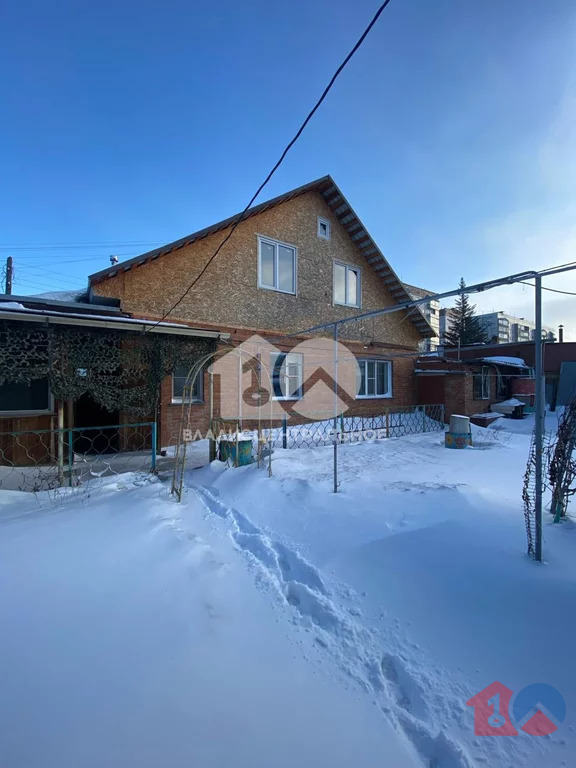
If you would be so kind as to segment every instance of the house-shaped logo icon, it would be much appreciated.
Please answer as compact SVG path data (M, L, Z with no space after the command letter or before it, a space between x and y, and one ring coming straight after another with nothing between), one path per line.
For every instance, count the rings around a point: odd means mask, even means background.
M496 680L465 703L474 708L474 733L479 736L517 736L518 732L511 722L509 715L509 705L514 692Z
M360 381L360 370L355 356L342 344L326 338L315 338L302 341L286 353L261 336L254 335L216 360L211 367L211 373L219 377L220 418L233 420L280 419L284 416L289 418L291 412L306 419L323 420L344 413L356 398Z

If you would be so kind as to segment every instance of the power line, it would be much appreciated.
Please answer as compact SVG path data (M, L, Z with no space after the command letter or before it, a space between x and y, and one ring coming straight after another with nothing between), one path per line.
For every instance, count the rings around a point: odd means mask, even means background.
M544 286L542 286L542 289L548 291L561 294L567 295L576 296L576 292L565 291ZM534 288L535 286L534 284L522 281L523 286L524 285Z
M84 277L72 279L70 273L59 272L43 267L39 267L35 265L23 265L25 266L20 266L18 270L19 274L27 275L33 278L39 278L59 282L73 282L77 284L78 280L85 281Z
M340 74L361 46L368 35L391 0L385 0L380 6L356 43L336 70L320 97L306 117L294 136L282 152L279 158L246 206L233 223L228 234L222 241L204 265L199 273L180 297L160 319L156 324L157 325L167 318L176 307L180 304L201 278L222 249L229 240L249 209L269 182L284 160L290 150L302 134L306 127L329 93ZM151 330L157 326L151 326Z
M45 259L57 259L59 264L68 264L93 261L103 261L106 257L101 254L97 256L83 256L78 258L68 259L62 259L61 255L46 256L19 255L18 260L20 261L24 259L32 260L41 258L43 259L42 264L47 263ZM128 257L141 255L138 253L133 253L129 254L119 254L123 257ZM28 266L33 266L28 262L23 262Z
M56 250L64 250L82 248L122 248L139 246L162 245L162 241L130 241L126 242L111 242L89 243L40 243L36 244L30 243L24 243L16 244L4 243L0 244L0 251L4 250L17 251Z

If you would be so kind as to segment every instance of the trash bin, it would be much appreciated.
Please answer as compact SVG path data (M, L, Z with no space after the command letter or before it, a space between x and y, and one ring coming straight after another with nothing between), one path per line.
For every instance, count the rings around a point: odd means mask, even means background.
M221 438L219 442L219 457L221 461L228 462L235 466L244 466L252 463L252 438L242 438L237 441L235 437L229 439ZM237 456L237 448L238 450L238 460L236 460Z
M459 415L452 415L450 418L450 424L449 431L445 433L445 447L452 449L462 449L472 445L472 439L470 423L470 417Z

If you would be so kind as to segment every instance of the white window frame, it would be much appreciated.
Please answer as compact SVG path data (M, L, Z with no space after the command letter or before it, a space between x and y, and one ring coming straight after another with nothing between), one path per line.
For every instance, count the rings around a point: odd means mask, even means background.
M298 258L298 250L296 246L264 236L258 234L258 288L282 293L288 295L297 295L297 284L298 272L297 268ZM274 270L277 284L278 268L278 246L282 246L293 250L294 254L293 271L293 277L294 291L287 291L275 286L271 286L263 283L262 278L262 257L261 246L263 242L273 246L275 250L274 263Z
M48 405L47 409L14 410L0 410L0 417L13 417L15 418L29 416L52 415L54 412L54 398L49 388L48 391ZM17 382L21 384L26 382ZM10 384L14 382L6 382Z
M270 379L272 387L272 399L278 401L295 401L301 399L303 392L303 355L299 353L285 352L270 352ZM298 389L297 393L290 395L277 395L275 388L275 380L274 373L276 365L276 358L283 357L281 367L285 365L288 361L288 357L298 357L299 375ZM284 371L283 377L284 381L284 391L287 391L287 383L289 378Z
M491 400L490 370L490 366L482 366L481 371L473 375L476 377L480 377L481 381L481 397L477 399L474 395L475 383L473 380L473 399L478 400Z
M356 308L362 308L362 274L360 266L348 264L344 262L333 260L333 305L338 306L346 306ZM357 276L357 283L358 303L351 303L347 301L342 302L336 301L335 290L335 282L336 266L344 267L346 271L345 276L345 286L346 300L348 297L348 271L351 270L355 272Z
M331 224L330 220L324 217L318 216L317 221L317 234L318 238L325 240L331 240ZM325 225L326 229L326 233L322 233L322 225Z
M380 358L360 358L356 360L361 370L367 363L372 362L376 364L386 364L387 368L387 394L357 394L357 399L389 399L393 398L393 366L392 361ZM375 384L379 380L375 369ZM367 381L367 370L365 373L365 381ZM358 386L360 387L361 377Z
M181 396L174 396L174 382L175 378L188 378L186 373L186 377L180 376L176 376L175 371L172 372L171 377L171 404L188 404L189 402L193 404L200 404L204 402L204 372L202 369L198 374L197 380L199 383L199 394L188 401Z

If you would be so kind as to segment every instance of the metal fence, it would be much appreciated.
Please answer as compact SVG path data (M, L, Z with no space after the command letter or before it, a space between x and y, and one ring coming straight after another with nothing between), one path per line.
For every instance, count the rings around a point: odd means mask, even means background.
M338 443L349 443L419 434L444 430L444 405L422 405L420 406L390 406L377 415L363 416L350 416L342 415L337 418L335 430L334 417L299 425L292 425L285 419L280 427L271 429L270 441L275 447L290 448L309 448L333 444L335 437Z
M367 416L338 416L335 425L334 417L292 425L288 417L284 418L280 426L271 427L263 423L259 432L252 429L242 429L239 421L226 422L215 418L212 423L212 432L217 439L229 439L231 435L237 435L241 432L241 440L252 439L253 445L253 458L257 458L259 442L273 448L311 448L328 445L357 442L420 434L444 430L444 405L422 405L418 406L391 406L384 409L380 414Z
M156 422L58 429L0 432L0 489L32 492L49 491L66 487L76 488L91 480L131 472L154 472L156 468Z

